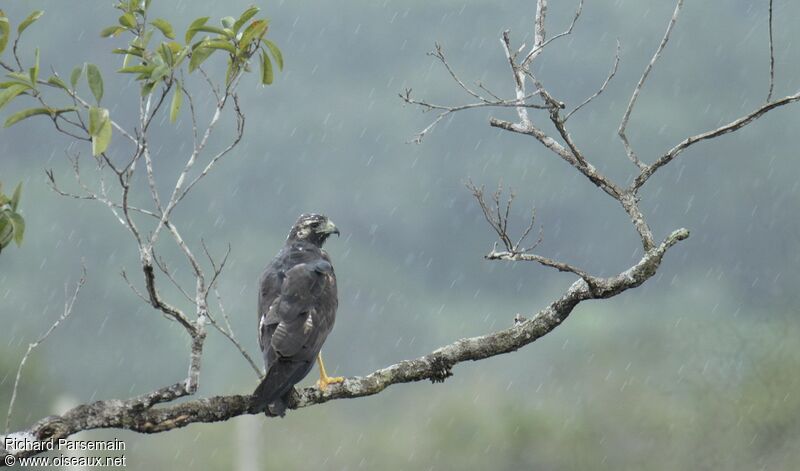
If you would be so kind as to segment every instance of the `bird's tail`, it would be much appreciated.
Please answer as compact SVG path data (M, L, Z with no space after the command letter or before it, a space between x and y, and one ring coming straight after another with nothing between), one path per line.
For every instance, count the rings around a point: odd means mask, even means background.
M251 411L256 412L260 412L265 411L270 404L277 403L278 415L282 415L287 405L285 399L286 394L291 390L295 383L302 379L306 372L303 364L294 362L284 362L279 360L272 364L267 371L265 376L254 392L251 401Z

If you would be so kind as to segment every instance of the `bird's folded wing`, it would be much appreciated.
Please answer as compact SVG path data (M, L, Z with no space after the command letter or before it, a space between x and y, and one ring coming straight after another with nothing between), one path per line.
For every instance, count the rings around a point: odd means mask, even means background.
M279 298L273 303L265 319L267 326L277 324L271 339L271 346L282 357L292 357L297 355L312 358L316 355L315 347L322 332L315 321L317 314L317 307L324 304L322 298L332 280L324 271L331 266L327 262L322 261L327 267L323 266L322 271L317 263L305 263L297 265L288 270L282 284Z

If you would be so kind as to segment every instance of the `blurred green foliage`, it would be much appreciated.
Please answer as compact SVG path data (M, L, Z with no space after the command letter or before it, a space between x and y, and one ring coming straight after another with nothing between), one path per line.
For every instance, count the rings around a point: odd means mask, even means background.
M25 229L25 222L23 216L18 212L18 208L21 196L22 183L19 183L10 197L3 193L2 182L0 182L0 252L13 241L19 247L23 240Z
M283 56L277 45L265 37L269 26L268 19L253 19L261 10L254 6L249 7L236 19L227 16L221 20L222 27L207 25L209 17L196 18L186 30L185 45L175 41L174 27L163 17L148 21L148 11L152 0L130 0L117 3L114 7L122 12L117 24L103 28L99 35L105 38L121 36L126 33L131 37L125 48L114 48L112 53L124 55L122 66L117 72L123 74L133 74L140 85L141 96L149 96L158 86L163 85L162 98L171 90L173 94L169 114L171 123L177 121L184 95L188 92L179 79L183 65L191 73L216 52L226 53L227 63L225 86L232 87L242 72L251 71L250 60L258 54L260 69L260 80L263 85L272 84L274 79L272 60L276 62L279 69L283 69ZM50 117L57 128L86 133L92 144L92 154L97 156L106 152L112 140L112 124L109 109L100 107L105 91L103 76L99 67L91 62L74 68L70 76L70 86L55 72L46 81L39 80L40 52L36 47L32 66L26 71L17 50L23 32L43 16L44 10L35 10L19 23L13 45L13 60L18 65L16 69L6 63L2 64L8 80L0 83L0 110L20 96L27 96L42 105L17 111L4 120L6 128L28 118L41 115ZM40 86L60 90L74 105L63 107L49 106L44 100ZM0 56L7 46L11 33L11 23L0 9ZM89 104L78 96L77 86L84 70L88 87L94 99L94 105ZM151 41L156 30L166 39L151 47ZM203 32L215 34L193 42L196 35ZM70 133L73 138L80 139L84 136Z

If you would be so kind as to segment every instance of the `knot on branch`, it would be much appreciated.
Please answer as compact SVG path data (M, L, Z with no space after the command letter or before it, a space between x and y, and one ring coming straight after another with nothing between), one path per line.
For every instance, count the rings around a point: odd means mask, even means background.
M70 434L67 425L61 416L54 415L43 418L39 421L40 426L34 428L34 434L36 439L40 441L45 442L67 436Z
M447 378L452 376L452 368L454 363L446 358L440 353L434 353L429 356L429 360L431 367L431 374L430 379L432 383L443 383Z

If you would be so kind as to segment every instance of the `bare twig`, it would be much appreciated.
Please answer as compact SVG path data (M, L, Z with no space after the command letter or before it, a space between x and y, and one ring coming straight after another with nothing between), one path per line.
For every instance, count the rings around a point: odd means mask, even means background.
M209 314L209 320L214 328L220 332L224 336L233 344L255 372L259 379L263 378L264 372L257 366L255 362L249 354L243 347L237 339L230 323L229 318L226 312L220 295L217 289L214 287L214 291L218 306L225 322L225 328L224 328L218 324L214 317Z
M683 0L678 0L671 19L668 25L665 33L656 51L644 71L634 90L622 119L618 130L618 134L623 143L627 155L634 164L642 170L645 166L638 157L630 144L626 134L626 128L635 104L644 84L657 60L659 59L669 39L683 4Z
M417 100L411 97L411 89L406 89L405 93L399 95L406 103L419 106L427 110L442 110L432 122L425 128L416 134L411 142L417 144L421 143L426 134L430 132L439 122L449 115L456 112L470 109L492 107L512 107L516 108L521 107L528 108L545 109L546 107L542 105L525 103L521 104L516 100L510 100L490 101L466 104L466 105L451 106L439 105ZM531 94L524 98L529 99L537 94Z
M439 43L435 43L435 47L434 51L428 53L428 55L435 57L443 64L454 81L465 91L470 95L484 102L488 102L485 98L478 94L468 87L466 85L454 71L444 56L444 52L442 47Z
M585 100L566 115L563 119L564 123L574 114L597 97L604 91L606 87L616 74L620 60L620 43L618 39L616 49L613 65L607 77L599 89L592 95Z
M576 23L581 16L584 0L580 0L578 6L568 29L544 41L544 25L547 7L546 5L546 1L540 2L543 6L543 8L537 5L537 15L535 23L535 30L540 30L542 42L538 46L538 37L535 41L534 46L523 61L523 67L527 67L546 46L555 40L568 35L572 33Z
M769 0L768 7L768 20L769 42L770 62L769 73L770 77L769 82L769 88L766 100L766 102L771 102L774 88L775 66L773 36L773 0Z
M132 291L133 291L135 295L144 301L144 302L149 304L150 300L142 293L138 290L129 278L125 269L123 268L121 271L121 275L124 280Z
M187 300L192 304L196 304L196 301L192 297L180 284L175 278L167 265L165 260L160 257L156 256L155 253L153 259L160 271L165 274L172 283Z
M585 280L593 290L598 280L583 270L566 263L560 262L538 255L531 253L542 241L542 233L540 229L539 238L530 246L524 248L523 244L535 225L535 209L531 214L529 224L515 243L509 233L508 228L510 211L515 194L511 190L506 203L502 204L501 200L503 191L501 186L491 195L492 205L485 200L484 187L478 187L470 181L466 185L478 203L486 220L495 232L505 248L505 251L497 251L496 246L484 257L489 260L522 261L532 261L548 267L554 268L560 271L573 273Z
M80 278L76 285L71 297L67 297L62 314L37 340L29 344L26 351L21 360L18 367L7 412L5 427L5 433L8 434L10 429L10 424L21 378L22 371L30 355L40 344L44 342L59 325L71 315L76 300L86 280L86 268L82 265ZM65 284L65 296L68 296L67 287Z
M646 182L657 170L670 162L689 147L699 142L715 138L725 134L739 130L762 116L771 110L794 102L800 101L800 92L763 105L752 112L716 129L699 134L686 138L663 155L650 165L643 168L640 174L634 181L631 186L631 190L635 191L642 187Z

